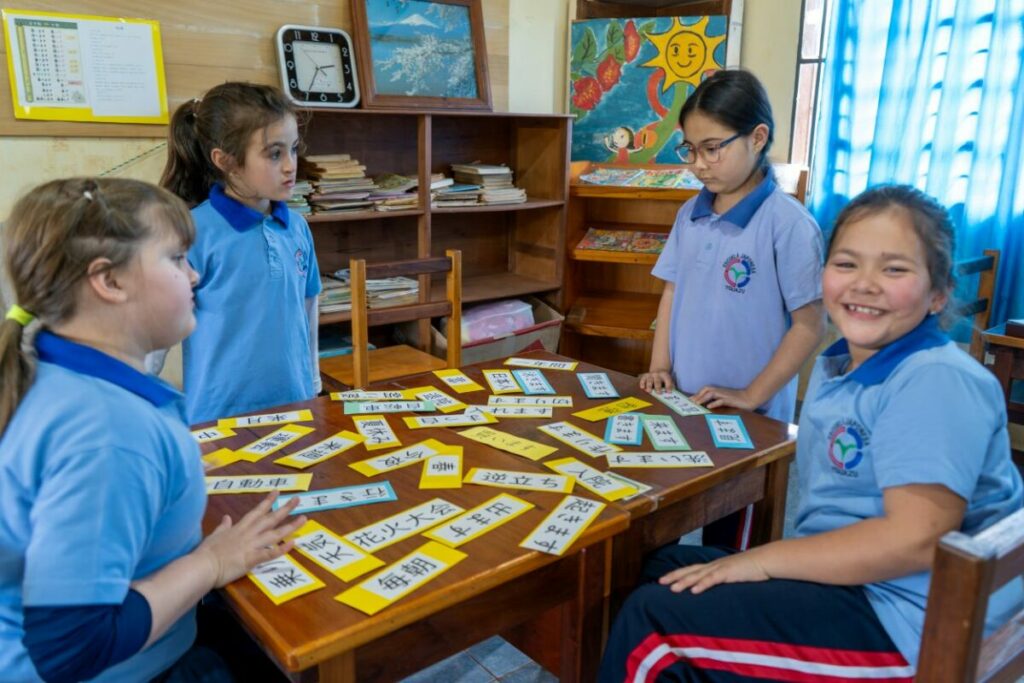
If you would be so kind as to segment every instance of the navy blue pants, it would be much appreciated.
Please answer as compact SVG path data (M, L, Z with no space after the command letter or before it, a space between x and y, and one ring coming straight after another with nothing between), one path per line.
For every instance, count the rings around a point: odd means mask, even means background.
M679 567L711 561L735 551L723 548L670 545L653 552L645 564L642 584L627 598L610 632L599 675L599 683L690 681L734 682L747 680L848 682L865 680L910 682L914 672L892 642L873 611L862 588L787 580L717 585L696 596L688 590L677 594L658 584L656 579Z

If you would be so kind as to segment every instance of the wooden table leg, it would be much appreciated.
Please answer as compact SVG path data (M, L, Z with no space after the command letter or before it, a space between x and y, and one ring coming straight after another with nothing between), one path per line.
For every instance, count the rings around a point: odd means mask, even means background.
M1005 399L1008 405L1011 399L1012 372L1014 357L1014 349L1003 347L996 347L992 350L995 358L994 362L990 369L998 380L1003 390Z
M357 683L355 652L349 651L321 663L318 668L319 678L319 683Z
M558 675L561 681L581 681L588 682L596 680L602 652L608 628L608 600L610 591L612 540L608 539L582 550L579 571L579 579L577 599L565 607L566 617L563 622L561 670Z
M790 460L792 456L774 461L767 466L767 472L764 497L754 505L753 520L750 538L750 547L781 539L784 525Z

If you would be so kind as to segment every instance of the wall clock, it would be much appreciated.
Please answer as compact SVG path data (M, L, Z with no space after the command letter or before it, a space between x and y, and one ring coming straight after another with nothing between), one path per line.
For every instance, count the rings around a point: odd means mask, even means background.
M282 25L276 33L276 42L283 90L290 100L301 106L351 108L357 105L360 97L354 50L349 35L341 29L292 25Z

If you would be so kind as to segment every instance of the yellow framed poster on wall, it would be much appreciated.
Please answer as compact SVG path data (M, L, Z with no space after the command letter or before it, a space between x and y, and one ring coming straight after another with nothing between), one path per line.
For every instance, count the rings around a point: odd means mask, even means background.
M5 9L1 12L15 118L59 121L168 124L168 109L159 24L152 20Z

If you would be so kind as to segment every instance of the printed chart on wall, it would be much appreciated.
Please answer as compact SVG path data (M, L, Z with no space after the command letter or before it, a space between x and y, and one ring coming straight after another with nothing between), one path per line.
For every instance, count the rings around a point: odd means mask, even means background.
M15 117L20 119L157 124L168 123L168 110L159 27L157 21L4 9L1 13Z

